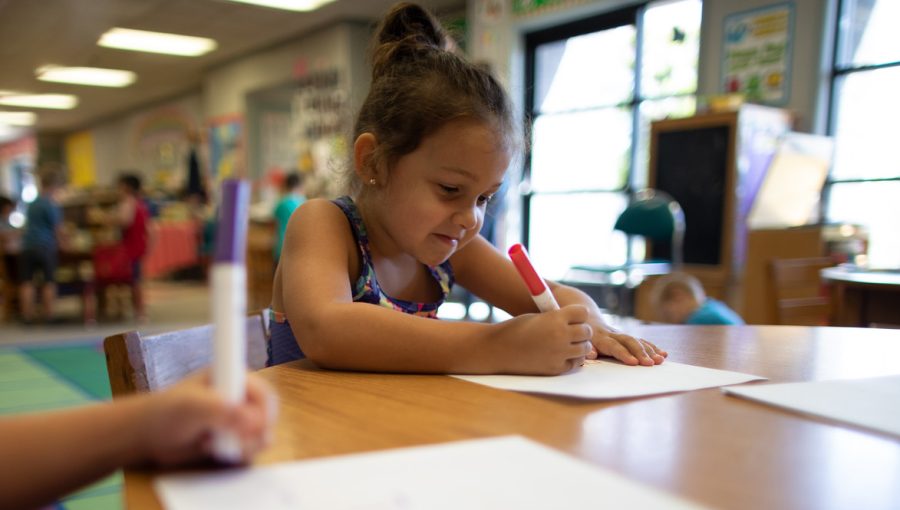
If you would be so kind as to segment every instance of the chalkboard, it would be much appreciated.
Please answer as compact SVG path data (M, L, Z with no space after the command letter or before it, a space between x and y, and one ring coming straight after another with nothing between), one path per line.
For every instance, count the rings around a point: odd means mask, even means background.
M686 228L683 250L683 261L687 264L718 265L722 263L722 242L726 194L730 125L696 128L673 131L662 131L657 134L655 165L655 181L654 188L670 194L680 205L684 211ZM650 256L655 259L669 259L671 252L670 243L653 242Z

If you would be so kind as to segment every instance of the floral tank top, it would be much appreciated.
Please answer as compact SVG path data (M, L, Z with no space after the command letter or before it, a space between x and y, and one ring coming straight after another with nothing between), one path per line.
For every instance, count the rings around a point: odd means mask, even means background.
M437 266L428 268L429 272L439 285L441 289L442 295L438 301L430 303L421 303L407 301L390 297L381 289L376 278L366 228L355 204L349 196L343 196L333 201L345 214L350 224L351 230L359 248L361 259L361 268L359 277L353 286L353 301L370 303L386 307L409 314L432 318L436 318L438 309L450 292L454 283L454 276L449 260Z

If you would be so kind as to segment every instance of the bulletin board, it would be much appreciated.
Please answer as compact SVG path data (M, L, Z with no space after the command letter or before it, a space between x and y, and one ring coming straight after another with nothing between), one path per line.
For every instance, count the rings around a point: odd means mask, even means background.
M88 131L81 131L65 138L64 144L66 159L70 173L69 178L69 183L75 187L82 188L87 187L95 183L96 179L94 141L92 134Z
M721 92L743 94L748 100L771 105L785 105L789 99L794 7L792 3L783 3L733 14L725 17L723 31L724 37L721 70Z

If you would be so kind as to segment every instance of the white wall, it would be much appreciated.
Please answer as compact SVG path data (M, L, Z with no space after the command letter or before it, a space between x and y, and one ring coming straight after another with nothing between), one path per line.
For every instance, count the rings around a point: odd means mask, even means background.
M245 113L245 95L250 92L287 83L294 79L296 66L301 62L305 62L306 68L312 70L336 67L347 68L349 30L345 24L339 24L307 35L295 41L257 53L213 69L206 73L203 82L203 108L207 118L212 118Z
M114 184L119 172L125 170L135 170L142 175L147 185L153 185L152 180L160 170L186 174L187 142L184 136L184 130L196 129L202 126L203 116L199 92L150 107L135 111L118 118L97 125L90 129L95 149L96 183L101 186Z
M354 113L367 91L369 78L366 53L370 32L367 24L356 22L344 22L304 35L293 41L246 56L208 71L204 76L202 90L160 104L130 112L88 128L94 139L97 184L106 185L114 182L119 171L125 169L136 169L150 179L159 170L160 160L157 154L147 154L147 148L139 146L139 129L148 119L168 112L189 124L191 129L203 127L210 120L218 117L243 116L246 112L246 95L253 91L291 83L296 77L300 63L304 63L309 73L319 69L338 69L351 85L350 95ZM176 167L174 171L186 174L186 158L188 146L185 139L172 146Z

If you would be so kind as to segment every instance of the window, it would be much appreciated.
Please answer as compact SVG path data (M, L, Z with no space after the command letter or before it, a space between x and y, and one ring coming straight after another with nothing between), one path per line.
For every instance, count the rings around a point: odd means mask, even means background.
M829 134L835 137L834 163L826 187L826 219L831 222L848 222L866 226L869 231L869 266L900 268L900 159L897 155L897 120L900 116L900 101L896 100L900 87L900 33L896 26L900 18L900 3L896 0L839 0L836 33L836 40L831 78L832 101L829 116Z
M530 116L532 141L525 168L527 187L523 195L523 239L545 276L559 280L573 266L622 265L632 252L640 259L642 245L628 246L625 235L613 230L614 223L629 201L629 193L646 185L650 121L666 117L690 116L695 110L701 7L701 0L680 0L642 4L526 35L527 106Z

